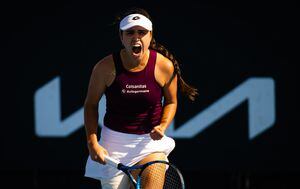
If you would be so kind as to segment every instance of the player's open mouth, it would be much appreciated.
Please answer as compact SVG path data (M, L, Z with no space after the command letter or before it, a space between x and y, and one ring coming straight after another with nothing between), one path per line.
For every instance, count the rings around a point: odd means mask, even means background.
M135 54L139 54L140 53L142 48L141 49L141 45L137 44L135 45L133 45L132 50Z

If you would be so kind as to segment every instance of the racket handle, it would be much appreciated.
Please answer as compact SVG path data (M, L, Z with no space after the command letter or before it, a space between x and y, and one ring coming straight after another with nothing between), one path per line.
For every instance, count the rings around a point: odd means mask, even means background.
M114 166L112 167L118 168L118 165L121 163L119 161L114 159L110 157L105 155L104 158L105 156L105 162L109 165Z

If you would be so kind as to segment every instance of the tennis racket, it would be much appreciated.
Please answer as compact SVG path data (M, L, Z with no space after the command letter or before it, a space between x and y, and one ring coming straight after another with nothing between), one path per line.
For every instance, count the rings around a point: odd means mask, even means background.
M128 177L133 186L137 189L185 189L184 179L179 169L174 165L166 161L160 160L152 161L142 165L127 166L116 160L108 156L105 156L105 162L109 165L114 167L124 172Z

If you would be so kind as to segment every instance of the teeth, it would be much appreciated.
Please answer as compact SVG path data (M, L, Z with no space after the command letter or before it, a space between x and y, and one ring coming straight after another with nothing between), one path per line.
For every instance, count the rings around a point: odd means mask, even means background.
M141 51L141 45L137 44L134 44L132 47L132 51L135 53L140 53Z

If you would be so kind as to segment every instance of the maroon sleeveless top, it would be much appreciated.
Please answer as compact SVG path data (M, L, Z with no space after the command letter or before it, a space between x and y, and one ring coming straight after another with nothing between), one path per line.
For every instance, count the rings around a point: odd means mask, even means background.
M136 72L131 72L125 69L121 60L120 53L121 52L113 53L113 58L116 71L116 76L114 82L105 90L106 100L106 113L104 117L104 125L113 130L126 133L137 134L145 134L150 132L154 126L159 125L162 117L162 89L155 80L154 71L156 60L156 51L150 50L148 62L143 70Z

